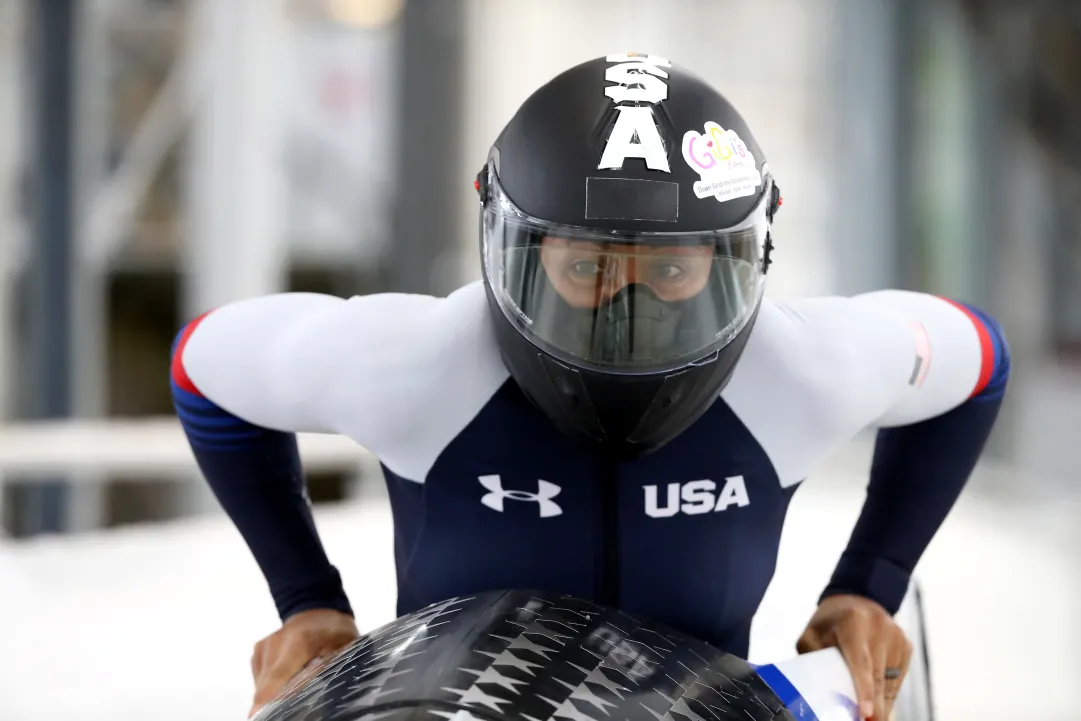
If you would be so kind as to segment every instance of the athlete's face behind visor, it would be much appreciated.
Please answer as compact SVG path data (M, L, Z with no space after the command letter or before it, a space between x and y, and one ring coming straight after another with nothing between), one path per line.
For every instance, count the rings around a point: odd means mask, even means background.
M662 302L686 301L702 292L709 281L714 264L714 247L709 245L657 247L604 243L547 236L542 240L540 254L541 262L552 286L571 307L578 309L596 308L609 304L620 291L632 284L642 284Z
M542 271L536 274L540 286L533 288L534 331L560 350L576 358L616 370L634 371L685 359L702 348L703 338L719 321L716 302L704 291L715 273L715 249L713 245L656 246L571 239L557 236L544 236L535 250Z
M650 372L684 365L723 345L740 330L753 311L761 285L753 244L688 243L683 245L611 242L592 239L537 234L534 239L504 247L499 264L504 283L502 290L508 313L530 339L570 362L609 372Z
M768 229L764 203L737 227L723 230L666 234L603 231L554 224L528 217L513 205L493 180L482 218L485 273L498 306L519 333L543 353L566 365L611 374L665 373L684 368L712 355L732 341L752 318L762 293L762 253Z

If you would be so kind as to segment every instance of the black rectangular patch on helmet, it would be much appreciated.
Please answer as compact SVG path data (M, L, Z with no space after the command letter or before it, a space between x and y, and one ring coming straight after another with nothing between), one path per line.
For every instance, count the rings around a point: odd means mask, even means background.
M674 182L636 179L600 177L586 177L586 199L585 218L592 220L631 220L661 222L674 222L678 221L679 197L679 184Z

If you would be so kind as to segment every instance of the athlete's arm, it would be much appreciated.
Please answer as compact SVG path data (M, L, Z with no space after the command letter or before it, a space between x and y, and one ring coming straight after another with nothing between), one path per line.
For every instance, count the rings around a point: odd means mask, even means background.
M969 305L915 292L881 291L846 300L847 311L840 314L849 325L845 398L862 397L849 406L872 414L872 426L879 428L865 505L845 551L823 596L851 593L875 599L893 614L899 609L915 565L952 508L972 472L990 434L1003 399L1010 368L1010 353L1000 325L988 314Z
M384 294L345 299L315 294L278 294L226 305L191 322L180 332L173 350L171 385L176 410L204 476L250 548L266 578L281 619L310 608L331 608L350 612L339 574L326 557L313 522L297 448L295 432L331 432L347 434L392 466L423 463L425 440L438 435L430 426L436 422L454 425L448 414L472 412L465 404L438 397L440 386L469 391L469 378L443 378L439 373L454 337L477 346L462 326L476 314L470 312L465 290L444 299L416 295ZM418 407L427 401L452 408L444 413ZM485 362L464 357L461 362L483 368Z
M247 300L220 308L187 323L172 346L171 387L174 405L204 478L247 543L263 573L282 619L311 608L331 608L351 613L338 571L330 564L318 535L308 500L295 432L333 430L333 407L325 395L333 385L331 338L326 337L346 312L347 300L315 294L283 294Z

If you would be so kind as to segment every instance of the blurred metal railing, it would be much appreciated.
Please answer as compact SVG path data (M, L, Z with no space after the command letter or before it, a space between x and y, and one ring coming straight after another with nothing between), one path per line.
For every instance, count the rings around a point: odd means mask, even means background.
M55 482L58 477L64 478L71 488L100 489L116 477L137 476L142 482L185 483L192 488L197 488L198 466L178 421L171 417L117 420L73 420L18 423L0 427L0 517L2 517L6 483L35 486ZM299 444L306 472L340 472L362 481L381 477L380 464L374 456L348 438L333 435L299 434ZM90 529L99 525L100 521L88 524Z
M114 420L84 420L20 423L0 428L0 476L19 474L20 481L33 483L39 477L71 476L73 483L101 483L96 473L138 473L140 477L174 480L178 476L189 476L198 468L178 421L174 418L164 417L148 419ZM300 434L299 441L306 468L317 471L349 469L373 460L372 455L347 438L332 435Z

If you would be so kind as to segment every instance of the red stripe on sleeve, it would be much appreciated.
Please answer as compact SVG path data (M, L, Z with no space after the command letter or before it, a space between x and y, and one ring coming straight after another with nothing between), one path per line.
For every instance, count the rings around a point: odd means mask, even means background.
M185 327L177 344L171 363L171 376L173 381L178 387L187 392L200 397L203 395L189 377L183 363L183 353L192 334L197 327L210 313L209 311L194 319Z
M942 299L965 314L973 324L978 334L981 352L981 369L975 387L969 397L976 396L986 388L991 379L995 363L995 356L994 345L989 331L981 319L965 306L947 298Z

